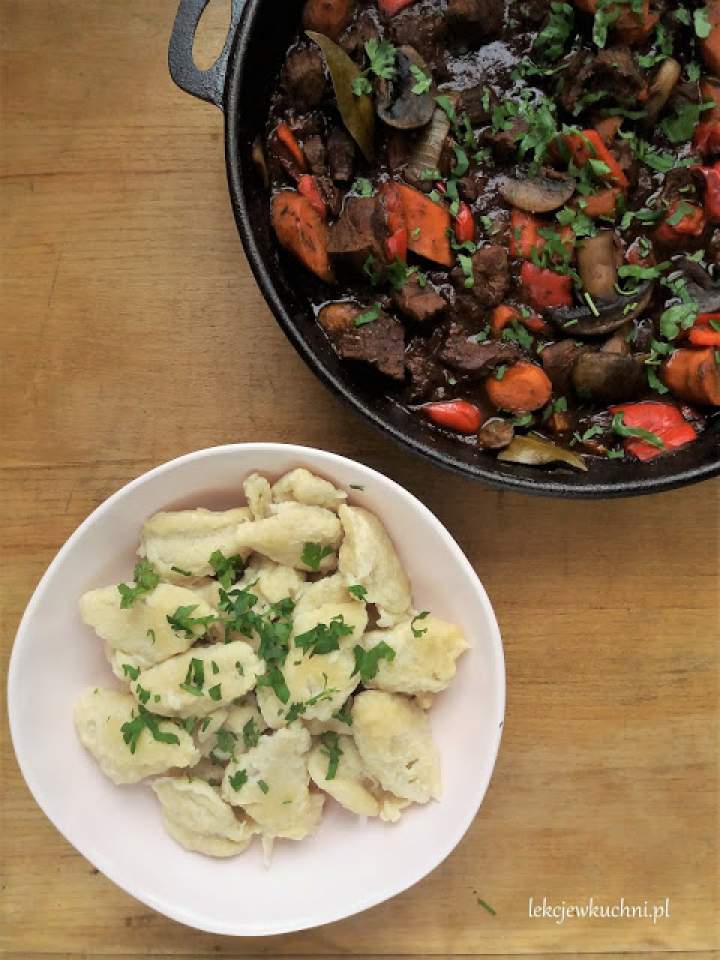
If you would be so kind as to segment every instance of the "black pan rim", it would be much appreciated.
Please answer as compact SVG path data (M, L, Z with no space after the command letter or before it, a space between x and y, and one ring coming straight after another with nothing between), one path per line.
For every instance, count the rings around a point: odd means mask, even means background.
M242 16L230 51L224 96L225 154L229 190L235 219L247 259L256 281L277 322L294 348L312 372L341 399L384 435L389 436L419 457L439 467L498 490L545 497L589 500L627 498L663 492L694 484L720 475L720 458L685 470L654 476L623 480L616 483L599 482L569 483L557 476L542 474L535 480L470 464L446 452L442 452L400 430L372 409L329 369L311 348L286 310L257 242L248 207L240 155L242 148L237 120L245 79L244 60L252 35L254 22L263 0L249 0Z

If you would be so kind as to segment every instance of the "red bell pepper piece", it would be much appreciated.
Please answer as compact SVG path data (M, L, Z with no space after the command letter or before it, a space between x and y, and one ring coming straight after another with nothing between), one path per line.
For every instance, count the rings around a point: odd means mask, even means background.
M663 442L663 447L656 446L643 439L630 437L624 439L623 443L625 451L642 461L647 461L695 440L698 436L692 426L686 421L677 407L672 404L648 401L638 403L610 406L610 412L614 415L622 413L624 426L643 429L653 434Z
M670 245L676 243L684 237L689 236L697 237L702 235L705 229L706 223L705 213L699 206L682 201L676 201L670 205L666 220L657 227L654 233L655 240ZM668 223L682 205L683 210L687 207L687 211L677 223Z
M412 4L415 0L378 0L378 6L380 11L390 17L391 17L398 13Z
M720 153L720 120L709 120L697 125L693 138L693 144L696 150L704 156L714 156Z
M425 404L422 409L426 416L436 424L461 433L470 434L478 430L482 421L482 414L478 407L468 401L460 400Z
M565 141L576 165L582 167L586 165L590 159L597 159L606 165L610 169L604 178L618 186L624 188L629 187L629 181L617 160L603 141L599 133L593 129L588 129L579 134L572 134L565 137Z
M475 223L472 211L467 203L461 203L455 221L455 237L459 243L470 242L474 241L475 237Z
M720 347L720 313L709 313L707 314L700 314L693 325L688 332L688 339L693 345L703 347Z
M531 303L536 309L541 310L556 306L571 306L573 302L572 281L569 276L559 274L551 270L538 267L530 261L524 261L521 272L521 282Z
M532 214L516 209L512 209L510 225L510 238L509 249L511 256L527 259L531 258L533 249L541 250L544 245L544 240L539 237L539 225L536 217Z
M302 172L308 169L307 160L304 153L290 127L286 123L281 123L276 129L275 134L278 139L298 166Z
M705 212L709 221L714 222L720 222L720 160L713 167L700 167L696 168L701 172L705 179L706 186L705 205Z
M300 177L297 182L297 187L298 191L302 196L306 197L320 217L323 219L327 219L327 206L320 191L315 177L310 175L305 174Z

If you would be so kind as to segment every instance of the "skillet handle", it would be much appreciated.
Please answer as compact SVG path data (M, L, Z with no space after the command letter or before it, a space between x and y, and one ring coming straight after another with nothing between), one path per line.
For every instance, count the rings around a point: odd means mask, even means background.
M170 74L174 82L185 92L213 104L222 110L224 106L224 94L226 70L230 52L237 28L246 0L232 0L230 26L224 46L215 64L207 70L199 70L194 63L192 51L197 28L209 0L180 0L169 44L168 59Z

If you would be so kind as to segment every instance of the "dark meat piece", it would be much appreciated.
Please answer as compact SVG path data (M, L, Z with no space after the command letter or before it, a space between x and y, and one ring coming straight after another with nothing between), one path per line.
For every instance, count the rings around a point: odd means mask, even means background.
M604 50L593 57L583 50L574 56L564 74L564 81L560 100L564 108L575 115L579 114L587 104L583 101L587 95L602 91L608 95L603 99L626 105L635 104L639 93L646 88L645 78L628 47L620 46Z
M410 343L405 356L405 364L410 380L407 390L407 398L409 403L418 403L430 398L433 394L445 381L442 368L430 354L428 341L423 338L417 338Z
M327 172L327 150L321 136L313 135L305 141L303 149L312 173L318 176L324 176Z
M319 49L314 47L307 49L296 49L289 53L282 72L281 83L294 103L302 108L310 108L315 107L322 101L326 87L326 80L323 57Z
M368 256L372 254L377 259L384 262L384 243L386 236L386 230L384 212L381 204L377 197L351 197L347 199L340 219L328 229L328 251L331 255L352 257L358 269L361 269Z
M548 4L547 0L524 0L524 3L518 5L517 13L525 24L531 27L540 27L546 19L548 15Z
M411 143L410 139L405 131L397 130L392 130L388 137L386 147L386 160L389 171L394 172L406 164L410 157L411 153Z
M355 157L355 143L343 128L335 127L331 132L328 138L327 149L328 147L330 174L333 180L340 182L349 182L353 180Z
M412 8L393 17L389 24L392 42L397 46L408 45L414 48L432 69L435 79L439 80L446 75L445 61L446 57L444 48L447 26L445 13L431 13L426 10L420 11Z
M507 249L498 245L491 245L480 249L472 257L474 284L470 291L481 307L488 308L499 305L503 300L509 288L509 266ZM450 274L458 290L465 290L466 277L461 267L456 267Z
M326 176L317 176L316 183L321 196L325 203L332 217L338 217L342 209L343 199L343 195L330 178Z
M503 27L505 4L504 0L449 0L447 11L448 22L451 29L463 43L473 47L497 38L500 34Z
M478 198L481 188L481 184L485 178L472 176L469 175L461 178L457 181L458 191L461 198L469 203L473 203Z
M370 13L365 13L356 20L347 30L344 36L340 41L340 45L358 64L362 63L365 53L365 45L368 41L379 37L379 30Z
M480 429L477 436L477 444L478 448L486 450L498 450L503 449L511 443L514 437L514 429L512 424L499 417L494 417L487 421Z
M516 343L495 341L480 343L468 339L464 332L452 328L439 354L439 360L456 370L474 378L485 376L498 366L516 361L520 356L520 349Z
M543 351L541 357L544 371L551 381L555 392L561 395L568 395L572 385L572 371L576 361L582 352L582 348L578 347L574 340L566 339L548 345Z
M329 337L339 355L343 358L365 362L376 368L379 372L396 380L403 381L405 373L405 353L404 330L399 322L382 311L376 319L359 327L355 327L354 320L364 311L352 302L341 302L327 305L319 312L318 321Z
M482 143L490 147L496 160L503 163L507 163L515 159L517 150L517 143L529 130L528 122L519 116L511 120L509 129L496 132L490 130L484 131L481 135Z
M393 302L399 311L416 322L421 323L434 319L444 310L447 305L445 300L428 283L422 288L416 274L413 274L399 291L393 293Z
M498 104L498 98L488 85L481 83L472 87L466 88L460 94L457 110L458 116L467 113L473 125L477 127L490 124L494 107Z

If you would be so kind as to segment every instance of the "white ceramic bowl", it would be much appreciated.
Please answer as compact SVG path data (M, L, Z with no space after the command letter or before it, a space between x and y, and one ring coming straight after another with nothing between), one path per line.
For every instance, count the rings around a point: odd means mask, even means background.
M328 923L367 909L409 888L443 861L464 836L483 800L496 759L504 713L505 682L502 646L496 619L481 583L453 538L425 506L396 483L362 464L316 449L281 444L241 444L202 450L159 466L120 489L88 517L57 554L34 593L18 630L9 669L9 716L13 742L22 773L37 802L59 831L96 867L138 900L182 923L214 933L230 935L278 934ZM88 685L116 685L96 635L80 621L76 600L86 590L127 578L131 572L141 523L156 510L185 506L230 507L242 500L241 480L253 469L274 477L295 466L305 466L349 490L353 502L375 511L387 526L412 581L415 605L462 625L471 645L450 688L438 698L429 716L442 758L443 800L408 811L398 824L363 823L328 800L320 831L304 842L278 841L270 869L264 867L259 843L237 859L216 860L185 851L164 832L156 797L147 785L117 787L108 781L75 736L71 710L76 696Z

